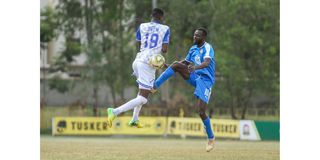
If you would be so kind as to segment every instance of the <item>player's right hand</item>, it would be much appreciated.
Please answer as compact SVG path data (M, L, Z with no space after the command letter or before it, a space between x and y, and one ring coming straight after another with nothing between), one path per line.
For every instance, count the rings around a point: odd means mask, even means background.
M191 72L195 70L195 66L193 65L188 65L188 70Z

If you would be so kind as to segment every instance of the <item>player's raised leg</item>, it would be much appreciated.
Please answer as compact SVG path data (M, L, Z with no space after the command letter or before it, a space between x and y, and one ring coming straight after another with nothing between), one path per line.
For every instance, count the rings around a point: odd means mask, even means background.
M153 89L158 89L164 82L176 74L174 73L176 72L180 73L180 74L184 79L188 79L190 73L187 67L187 65L183 64L181 60L181 62L177 62L177 61L173 63L156 79L156 80L154 84Z
M154 89L156 89L160 87L163 83L175 74L175 72L171 66L169 66L157 79L155 82L154 87Z

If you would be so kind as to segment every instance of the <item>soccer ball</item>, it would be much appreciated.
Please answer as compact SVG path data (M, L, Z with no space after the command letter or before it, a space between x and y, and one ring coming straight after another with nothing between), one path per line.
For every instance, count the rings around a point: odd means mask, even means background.
M165 62L165 58L160 54L156 54L150 57L149 63L152 67L156 69L160 69L164 66Z

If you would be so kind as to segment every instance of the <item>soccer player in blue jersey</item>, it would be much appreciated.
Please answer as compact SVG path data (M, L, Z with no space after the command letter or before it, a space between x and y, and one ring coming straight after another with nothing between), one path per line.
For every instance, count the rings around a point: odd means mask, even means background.
M188 83L195 88L194 94L197 99L196 106L198 110L199 115L202 120L207 134L208 140L206 147L207 152L211 151L214 147L214 141L215 137L211 127L210 119L205 112L210 98L212 86L214 85L215 81L215 66L214 51L211 45L205 41L207 34L207 30L204 28L197 28L194 33L194 45L190 48L185 60L173 63L159 76L155 82L154 91L158 88L167 80L178 72L186 81Z
M116 108L109 107L107 110L109 127L112 127L112 121L121 113L129 110L134 109L133 116L132 120L129 123L130 126L134 126L140 128L142 127L138 119L138 115L142 106L147 103L147 99L152 89L154 84L155 76L156 69L149 65L149 60L153 55L158 54L166 53L168 48L170 33L170 29L167 25L161 24L164 16L164 12L159 8L155 8L152 12L152 21L147 23L142 23L139 27L136 33L136 40L138 45L139 51L132 65L133 69L133 75L137 78L136 82L138 83L139 87L139 92L137 97Z

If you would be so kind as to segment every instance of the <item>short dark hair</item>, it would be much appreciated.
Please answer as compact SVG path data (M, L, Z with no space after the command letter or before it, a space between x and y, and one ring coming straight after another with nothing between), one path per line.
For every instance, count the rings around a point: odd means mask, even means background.
M203 27L200 27L195 30L199 30L202 31L203 35L206 37L208 33L208 30L207 29Z
M152 11L152 17L157 18L163 17L164 15L164 13L162 9L158 8L154 8Z

